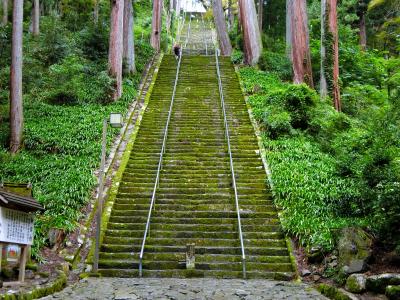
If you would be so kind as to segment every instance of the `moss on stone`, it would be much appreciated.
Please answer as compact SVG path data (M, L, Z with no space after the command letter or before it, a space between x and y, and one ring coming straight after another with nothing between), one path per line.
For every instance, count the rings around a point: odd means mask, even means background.
M351 298L340 291L340 290L333 286L326 284L320 284L317 288L318 291L322 294L330 299L335 300L352 300Z

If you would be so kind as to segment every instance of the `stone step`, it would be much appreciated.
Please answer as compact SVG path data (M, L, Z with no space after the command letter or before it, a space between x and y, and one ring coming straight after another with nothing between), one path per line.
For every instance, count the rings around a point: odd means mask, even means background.
M286 247L275 247L267 245L263 247L254 247L246 246L245 251L246 255L277 256L288 256L288 251ZM241 249L239 246L235 247L215 246L217 245L209 246L205 246L197 245L195 248L196 254L220 254L226 255L228 254L241 256ZM111 244L103 243L101 248L101 252L114 253L120 253L124 252L135 253L139 253L141 249L141 243L136 245ZM186 245L163 245L165 246L159 245L155 246L146 244L145 249L145 253L186 253Z
M187 270L174 269L170 270L143 270L143 277L161 278L165 277L184 278L223 278L227 279L232 278L241 278L243 275L241 271L232 271L228 272L225 270ZM245 273L248 279L265 279L281 281L288 281L294 278L294 273L290 272L272 272L253 271ZM115 269L99 269L99 273L103 276L108 277L122 277L120 278L139 277L139 270Z
M178 224L151 223L151 230L161 230L180 231L184 230L193 231L197 230L201 228L206 231L233 231L238 229L237 222L233 222L230 224L186 224L176 223ZM273 232L280 233L281 230L279 225L242 225L242 230L245 232ZM144 232L145 224L141 223L113 223L111 221L108 225L108 230L142 230L142 234Z
M192 231L187 230L181 231L176 230L172 231L162 230L164 231L156 230L151 228L151 238L185 238L190 239L197 238L199 239L204 238L208 239L212 238L219 239L233 239L233 240L238 238L238 230L232 231L205 231L200 225L196 228L192 228ZM142 230L133 231L131 230L113 230L109 229L105 231L107 237L116 237L139 238L137 237L143 238L144 231L142 227ZM246 239L282 239L283 237L282 232L244 232L242 236Z
M290 263L274 263L246 262L246 269L249 271L258 270L256 271L275 272L292 272L292 267ZM195 270L215 270L242 271L242 262L197 262L196 260L195 266ZM151 261L143 260L143 268L147 270L180 269L186 269L186 265L177 261L157 261L149 260ZM104 260L99 260L99 267L103 269L111 268L126 269L139 269L139 264L138 260L134 261L130 260Z
M236 210L224 211L185 211L163 211L156 206L156 207L152 214L153 218L159 217L175 219L176 218L211 218L237 218L237 214ZM255 212L247 210L241 210L240 215L242 219L251 218L251 219L262 218L270 218L276 215L276 211L271 211ZM144 215L149 211L147 210L121 210L113 209L111 217L134 217Z
M232 218L215 218L201 217L191 218L177 217L173 218L165 217L152 216L151 220L151 224L174 224L178 223L185 224L237 224L237 216ZM141 223L146 224L147 221L148 211L142 211L143 215L136 214L134 217L130 216L111 216L109 221L115 223L123 223L127 224L134 223ZM273 216L269 218L242 218L241 221L243 226L248 225L275 225L279 224L278 216Z
M177 204L165 203L167 204L162 204L157 201L156 204L156 209L160 211L173 211L177 212L182 211L214 211L212 210L221 211L230 211L235 210L235 203L229 203L221 204L223 203L215 204L189 204L183 203ZM151 204L125 204L115 203L113 209L117 211L123 211L148 210ZM272 205L267 206L261 205L248 205L244 206L239 204L241 209L242 210L254 212L275 211L275 207Z
M241 255L223 254L196 254L195 257L196 262L214 262L237 263L242 263L242 259ZM171 261L175 262L185 260L186 256L185 252L178 252L176 253L147 253L144 258L148 261ZM285 264L290 263L290 260L288 256L269 256L247 255L246 258L246 263L265 263L276 264L280 263ZM110 253L100 252L100 259L109 260L124 261L128 261L133 264L138 261L138 253Z
M182 245L186 245L190 243L194 243L198 246L209 246L232 247L239 247L240 245L238 236L232 239L224 238L158 238L152 237L147 237L146 242L147 245L161 246ZM285 240L279 239L244 239L244 243L250 245L254 247L285 247L286 245ZM105 244L124 245L130 246L131 245L141 245L143 238L127 237L119 237L105 236L103 241Z

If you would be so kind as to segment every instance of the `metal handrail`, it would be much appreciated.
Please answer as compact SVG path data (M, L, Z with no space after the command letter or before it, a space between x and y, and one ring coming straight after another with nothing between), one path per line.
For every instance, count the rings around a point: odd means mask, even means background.
M188 29L186 37L186 39L184 47L185 48L187 47L188 39L189 41L189 36L191 31L191 27L192 15L190 14Z
M207 37L204 37L204 41L206 53L206 56L208 56L208 47L207 42L208 42L206 38ZM201 14L202 19L202 23L204 34L206 31L204 19L204 14Z
M224 118L225 136L227 142L230 161L230 165L233 187L235 195L235 201L237 214L238 224L239 237L241 246L242 258L243 278L246 279L246 258L244 246L243 235L241 225L241 220L237 188L234 168L230 141L229 126L227 119L225 105L224 97L221 78L219 63L218 57L219 53L219 49L216 49L215 53L217 74L218 76L219 91L221 103L221 106L223 113Z
M169 126L170 121L172 113L172 110L176 93L177 86L179 77L179 73L181 64L182 56L182 51L180 51L179 59L178 64L176 75L170 107L169 109L167 122L164 131L163 143L161 149L156 178L153 190L150 206L143 239L140 253L139 258L139 276L142 277L142 265L145 245L147 236L149 232L150 228L150 223L152 211L155 206L156 192L159 185L160 175L161 170L162 166L163 157L165 152Z

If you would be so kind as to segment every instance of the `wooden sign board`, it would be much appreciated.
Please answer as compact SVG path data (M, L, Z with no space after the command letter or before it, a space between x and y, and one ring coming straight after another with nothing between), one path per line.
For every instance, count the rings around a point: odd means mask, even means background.
M33 244L34 228L34 216L31 214L10 209L4 207L0 207L0 242L18 244L31 245Z

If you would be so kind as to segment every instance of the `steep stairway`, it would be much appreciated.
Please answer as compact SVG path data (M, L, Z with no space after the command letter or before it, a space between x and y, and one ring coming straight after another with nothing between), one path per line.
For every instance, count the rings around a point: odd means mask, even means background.
M224 135L223 116L221 109L215 60L215 56L183 56L182 62L160 179L156 197L156 206L151 218L150 233L146 241L143 265L143 276L162 277L220 277L227 278L242 277L241 249L238 234L237 215L226 139ZM220 57L220 67L232 148L233 160L237 184L246 258L247 278L291 279L293 271L285 241L268 187L265 182L266 176L258 149L258 145L236 74L229 58ZM101 247L99 270L104 276L138 276L139 255L156 174L165 126L174 85L177 63L174 56L166 55L163 59L154 88L127 166L124 172L118 193ZM184 264L186 244L195 243L196 265L195 270L187 270Z

